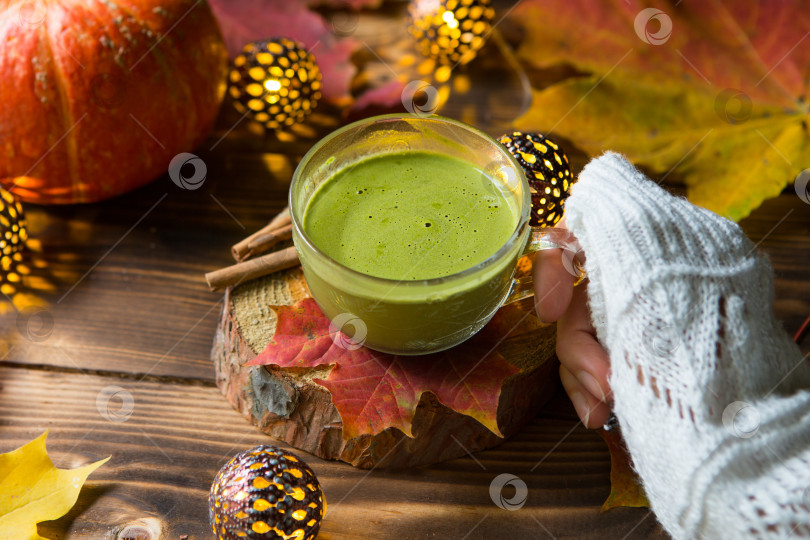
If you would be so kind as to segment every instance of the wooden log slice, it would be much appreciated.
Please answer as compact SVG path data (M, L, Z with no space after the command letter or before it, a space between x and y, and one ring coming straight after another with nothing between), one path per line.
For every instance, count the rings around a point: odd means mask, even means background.
M299 267L246 283L226 291L222 315L215 337L212 352L217 384L232 406L265 433L297 448L326 459L341 460L361 468L384 467L405 468L432 464L498 445L503 440L474 419L445 407L430 391L423 393L412 422L413 439L392 427L373 436L363 435L344 441L341 418L327 389L314 383L312 378L326 378L332 367L290 370L269 366L244 366L265 348L275 332L276 316L271 305L290 305L310 295ZM522 371L504 380L496 418L501 431L508 438L534 416L553 393L556 386L555 327L549 324L538 331L503 340L497 352Z

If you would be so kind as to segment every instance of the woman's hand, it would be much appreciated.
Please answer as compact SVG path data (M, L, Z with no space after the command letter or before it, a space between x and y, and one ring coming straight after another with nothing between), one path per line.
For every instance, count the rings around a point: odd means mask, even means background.
M587 279L574 288L575 277L563 262L563 249L549 249L536 252L533 267L536 307L539 318L546 322L557 321L557 338L556 351L561 363L560 374L562 383L584 425L589 428L602 427L610 415L611 392L607 381L610 365L607 353L597 340L587 305ZM565 228L562 220L557 228Z

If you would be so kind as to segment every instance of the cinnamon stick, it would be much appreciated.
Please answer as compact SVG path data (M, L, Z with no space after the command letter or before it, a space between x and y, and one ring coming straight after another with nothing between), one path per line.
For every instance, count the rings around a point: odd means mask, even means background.
M207 273L205 277L211 291L219 290L229 286L236 285L281 270L293 267L299 264L298 255L294 246L291 247L211 272Z
M289 240L292 236L292 225L290 224L266 233L257 233L251 236L252 239L248 242L246 248L240 253L234 253L234 257L239 261L245 260L253 256L264 252L284 240Z
M280 238L276 241L269 244L263 249L251 249L251 245L256 243L256 241L263 238L266 240L268 234L273 233L291 224L291 219L288 206L285 209L271 220L268 224L251 235L232 246L231 251L235 260L239 261L243 261L256 254L260 253L273 245L279 241L290 238L290 235L285 238Z

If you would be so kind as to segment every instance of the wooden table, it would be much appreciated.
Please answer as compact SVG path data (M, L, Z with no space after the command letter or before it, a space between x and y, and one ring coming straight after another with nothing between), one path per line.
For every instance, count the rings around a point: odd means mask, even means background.
M217 129L197 152L208 165L208 176L202 189L184 192L164 177L128 195L97 205L41 208L28 205L32 236L41 242L41 252L28 258L42 261L26 293L48 302L45 317L52 317L53 329L41 328L42 317L24 321L5 305L0 318L0 451L9 451L49 429L48 448L58 467L74 467L111 455L111 460L91 476L73 510L64 518L40 525L40 531L52 538L209 538L207 495L214 474L233 454L269 440L233 411L216 388L209 353L223 295L207 292L202 273L230 263L229 245L261 226L283 206L292 169L313 141L279 142L254 136L241 126L225 135L237 118L226 109ZM599 509L609 490L609 455L598 433L582 428L564 394L560 391L527 428L497 448L424 469L401 472L366 471L305 456L319 477L329 502L321 540L397 538L488 539L558 538L667 538L648 509L618 508L601 515ZM777 272L775 311L792 334L810 310L810 209L790 189L761 207L742 223L747 233L771 258ZM501 473L515 474L529 487L525 507L512 512L498 508L489 497L490 481Z

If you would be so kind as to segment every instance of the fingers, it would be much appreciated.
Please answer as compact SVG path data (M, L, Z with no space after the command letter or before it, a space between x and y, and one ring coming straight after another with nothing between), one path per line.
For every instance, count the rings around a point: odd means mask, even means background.
M588 428L595 428L602 427L609 417L611 411L609 406L592 395L564 365L560 365L560 376L563 386L584 426Z
M562 249L549 249L538 251L535 255L533 267L533 280L535 288L535 303L538 316L543 322L552 322L558 320L565 312L571 302L574 277L564 266L562 262Z
M584 423L590 427L597 427L603 424L609 413L609 405L613 397L608 382L610 363L607 353L597 340L591 323L586 301L587 297L585 284L574 288L570 305L557 324L557 354L561 363L561 378L564 386Z
M563 255L563 249L547 249L536 252L533 264L533 280L535 287L535 304L538 317L545 322L552 322L558 320L565 312L571 300L572 287L576 278L565 266L562 259ZM574 240L573 236L567 229L564 218L553 228L563 233L570 235L570 239Z
M533 277L535 288L535 301L538 317L545 322L557 321L557 354L561 362L560 375L562 383L584 425L590 428L600 427L606 422L610 414L611 391L608 382L610 367L608 355L596 338L588 310L586 285L573 287L576 277L564 266L562 249L549 249L536 252L533 267ZM565 227L562 221L559 226Z

